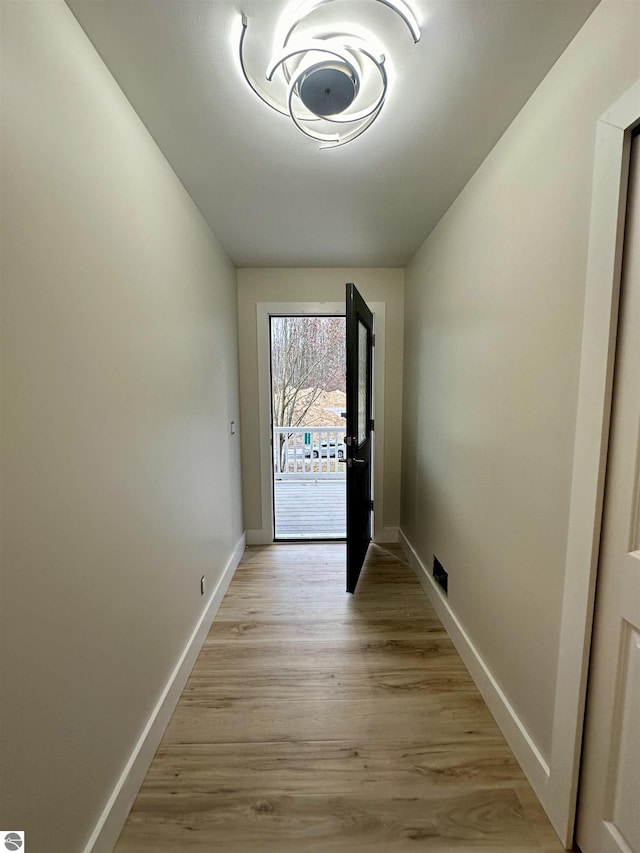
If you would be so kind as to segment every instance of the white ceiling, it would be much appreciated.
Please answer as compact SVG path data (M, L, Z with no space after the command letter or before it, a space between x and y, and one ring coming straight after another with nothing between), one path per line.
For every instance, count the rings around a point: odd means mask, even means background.
M377 121L360 138L342 147L321 151L288 120L263 105L239 75L236 38L241 10L248 14L247 51L255 57L271 43L274 24L286 0L67 0L68 4L135 109L237 266L367 266L396 267L407 263L595 7L599 0L408 0L422 24L422 40L415 46L403 24L388 8L371 0L334 0L342 18L370 14L369 27L379 26L393 76L389 96Z

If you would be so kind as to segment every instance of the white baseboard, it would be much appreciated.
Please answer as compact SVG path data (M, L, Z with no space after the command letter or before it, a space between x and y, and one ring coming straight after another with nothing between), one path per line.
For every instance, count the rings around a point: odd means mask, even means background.
M546 801L550 772L549 766L513 707L495 679L490 669L473 643L414 548L400 528L399 540L407 558L474 681L500 729L542 805L546 808Z
M382 527L379 534L374 535L374 542L382 544L387 543L398 543L398 527Z
M139 789L144 779L189 675L208 633L212 622L245 549L247 537L243 534L230 557L182 652L179 659L164 688L94 829L84 849L84 853L112 853Z

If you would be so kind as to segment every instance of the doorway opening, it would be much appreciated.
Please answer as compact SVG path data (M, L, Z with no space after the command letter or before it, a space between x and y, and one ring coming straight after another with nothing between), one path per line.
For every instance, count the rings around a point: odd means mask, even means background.
M347 452L345 443L346 413L345 317L332 315L269 315L272 446L272 479L275 541L325 540L344 540L346 536L346 470Z

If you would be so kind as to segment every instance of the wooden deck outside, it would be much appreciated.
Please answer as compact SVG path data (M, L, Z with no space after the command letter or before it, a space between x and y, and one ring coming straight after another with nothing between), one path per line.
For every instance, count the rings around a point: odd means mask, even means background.
M307 480L276 480L274 489L275 539L338 539L346 537L346 479Z

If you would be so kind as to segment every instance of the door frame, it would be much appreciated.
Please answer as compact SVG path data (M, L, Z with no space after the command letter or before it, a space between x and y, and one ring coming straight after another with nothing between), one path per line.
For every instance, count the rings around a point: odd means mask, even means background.
M262 527L257 530L247 530L247 545L273 544L274 538L271 440L271 399L269 317L273 315L345 315L345 302L302 302L265 302L256 304L257 338L259 454ZM383 525L384 498L383 483L384 441L384 385L385 363L385 302L368 302L374 316L375 339L373 372L375 416L373 477L374 503L373 536L375 541L386 541ZM296 540L298 545L305 540Z
M568 849L573 843L593 617L607 459L627 195L631 133L640 122L640 79L603 114L597 122L587 267L583 332L561 624L561 628L549 774L544 800L547 812L558 835Z

